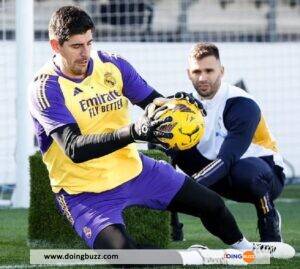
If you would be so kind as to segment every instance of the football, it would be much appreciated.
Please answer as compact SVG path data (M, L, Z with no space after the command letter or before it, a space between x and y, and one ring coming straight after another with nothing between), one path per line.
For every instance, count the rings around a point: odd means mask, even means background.
M205 130L205 126L204 119L200 110L195 104L190 104L187 100L183 99L170 99L165 105L167 109L157 113L156 118L161 119L171 116L173 121L163 124L157 128L157 130L169 132L173 133L173 137L169 139L165 138L159 138L159 140L169 145L168 149L184 150L188 149L194 146L199 143L204 134Z

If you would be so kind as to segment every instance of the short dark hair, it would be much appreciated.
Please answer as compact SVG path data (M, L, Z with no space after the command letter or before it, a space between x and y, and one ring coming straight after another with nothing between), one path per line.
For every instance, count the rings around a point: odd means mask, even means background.
M192 49L190 53L190 57L199 60L204 58L208 56L213 56L217 59L219 60L220 59L218 47L212 43L197 43Z
M76 6L63 6L53 13L50 20L48 29L49 33L49 37L50 39L54 38L58 39L60 46L72 36L78 34L82 34L90 30L94 31L95 26L91 18L85 11L80 8Z

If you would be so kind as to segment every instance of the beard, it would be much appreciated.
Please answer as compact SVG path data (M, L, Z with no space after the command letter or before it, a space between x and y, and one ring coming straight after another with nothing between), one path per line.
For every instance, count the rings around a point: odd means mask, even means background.
M87 72L88 65L90 58L86 57L84 58L80 58L73 61L70 59L65 58L62 56L57 59L56 63L62 70L62 71L66 73L66 75L73 76L84 76Z
M214 82L210 82L208 81L204 83L194 82L193 81L193 85L199 95L205 99L210 99L214 97L220 86L221 82L221 75L217 77L217 78Z
M75 75L77 76L86 74L86 70L88 69L84 68L74 68L70 70L72 71L71 72Z
M73 74L77 76L84 75L86 74L87 70L87 68L88 64L87 64L84 66L78 66L76 63L74 67L73 65L73 69L72 67L70 70Z

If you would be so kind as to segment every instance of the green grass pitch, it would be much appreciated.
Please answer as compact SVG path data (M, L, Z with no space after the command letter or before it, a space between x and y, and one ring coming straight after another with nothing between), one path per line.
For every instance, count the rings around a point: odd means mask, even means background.
M7 265L16 266L19 268L29 266L29 249L27 245L27 221L28 211L24 209L0 209L0 269ZM297 253L300 253L300 185L288 186L276 204L282 216L283 224L283 234L285 241L295 247ZM226 248L226 246L218 239L209 234L203 227L198 219L180 214L180 218L184 225L185 241L177 243L172 241L170 248L183 249L188 247L193 244L204 244L211 248ZM236 218L241 229L247 238L254 241L258 241L258 232L256 228L256 218L254 208L246 204L239 204L228 201L226 203ZM291 268L296 269L300 269L300 255L290 260L271 260L271 265L254 265L249 268L268 268L277 269L282 268L287 269ZM229 266L206 266L206 268L229 268ZM163 268L180 268L180 267L171 266ZM75 268L88 268L80 266ZM48 268L44 266L41 268Z

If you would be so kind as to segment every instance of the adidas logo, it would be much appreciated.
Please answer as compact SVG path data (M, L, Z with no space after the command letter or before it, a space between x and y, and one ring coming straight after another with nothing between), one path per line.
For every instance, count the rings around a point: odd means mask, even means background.
M82 90L76 87L75 88L73 94L73 96L79 95L77 94L84 92Z

